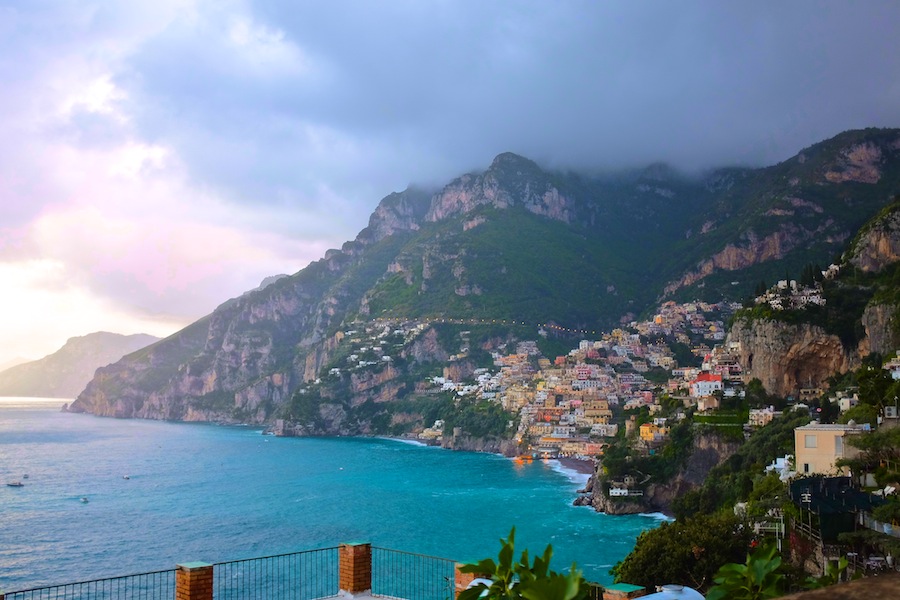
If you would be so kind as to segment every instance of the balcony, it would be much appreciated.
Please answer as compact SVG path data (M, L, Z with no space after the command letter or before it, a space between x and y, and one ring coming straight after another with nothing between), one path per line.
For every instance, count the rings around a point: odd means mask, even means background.
M449 600L456 597L477 576L459 572L460 563L447 559L375 547L367 543L350 543L334 547L273 556L217 563L191 562L180 564L174 569L1 593L0 600L317 600L330 598L359 599L381 598L415 600ZM603 589L593 584L589 598L600 600ZM606 593L609 598L624 598L611 589Z

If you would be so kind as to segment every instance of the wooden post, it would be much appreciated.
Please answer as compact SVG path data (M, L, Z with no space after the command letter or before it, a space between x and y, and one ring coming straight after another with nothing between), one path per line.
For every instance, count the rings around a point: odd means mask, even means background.
M176 600L213 600L213 565L205 562L190 562L177 565L176 578Z
M345 543L339 545L339 586L340 590L353 594L370 591L372 587L372 567L371 544L367 543Z

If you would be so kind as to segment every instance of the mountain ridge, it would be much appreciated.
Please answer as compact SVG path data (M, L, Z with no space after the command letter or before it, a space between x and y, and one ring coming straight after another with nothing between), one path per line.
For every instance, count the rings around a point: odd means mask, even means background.
M809 147L787 161L761 169L733 168L714 170L699 178L683 177L663 166L599 177L544 170L526 158L504 152L483 172L459 176L435 193L415 187L382 198L358 236L297 273L222 305L207 317L136 355L100 371L72 408L106 415L177 419L268 422L305 382L315 378L328 362L337 337L354 322L382 318L479 318L552 323L589 330L611 325L645 311L661 299L682 295L745 298L758 280L840 253L845 241L900 188L900 130L863 130L847 132Z

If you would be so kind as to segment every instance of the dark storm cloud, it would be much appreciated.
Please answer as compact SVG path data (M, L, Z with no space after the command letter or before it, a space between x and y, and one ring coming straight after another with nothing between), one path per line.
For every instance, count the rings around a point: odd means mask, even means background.
M378 197L412 180L441 182L465 170L484 166L497 152L512 150L556 166L615 167L663 160L691 169L726 163L763 164L785 159L806 145L852 127L900 125L900 45L894 32L900 23L900 6L895 3L758 3L737 6L718 3L598 3L498 2L494 3L348 2L313 4L257 2L245 14L257 26L283 35L283 42L297 48L306 67L284 74L242 62L221 32L229 26L229 14L214 15L204 25L180 24L147 46L134 62L151 109L142 114L145 130L178 139L196 173L258 203L276 199L273 185L292 189L292 201L316 204L317 188L324 179L337 195L373 206ZM323 127L341 138L315 152L309 126Z

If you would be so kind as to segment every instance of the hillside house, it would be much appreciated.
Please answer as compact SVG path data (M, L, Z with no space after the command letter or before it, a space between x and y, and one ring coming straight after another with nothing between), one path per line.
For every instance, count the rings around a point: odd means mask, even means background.
M658 443L664 441L669 431L667 427L654 424L655 423L644 423L639 428L640 439L648 443Z
M717 374L706 372L700 372L690 384L690 396L697 398L712 395L714 392L723 390L723 383L721 374Z
M752 427L762 427L771 422L776 417L781 416L782 412L780 411L775 411L773 405L762 409L750 409L748 420L748 424Z
M869 425L845 424L821 424L814 422L807 425L795 428L795 448L796 466L798 474L834 474L840 470L834 465L839 458L853 458L859 455L859 451L855 448L846 443L849 436L862 434L869 431ZM846 475L847 468L841 470Z

